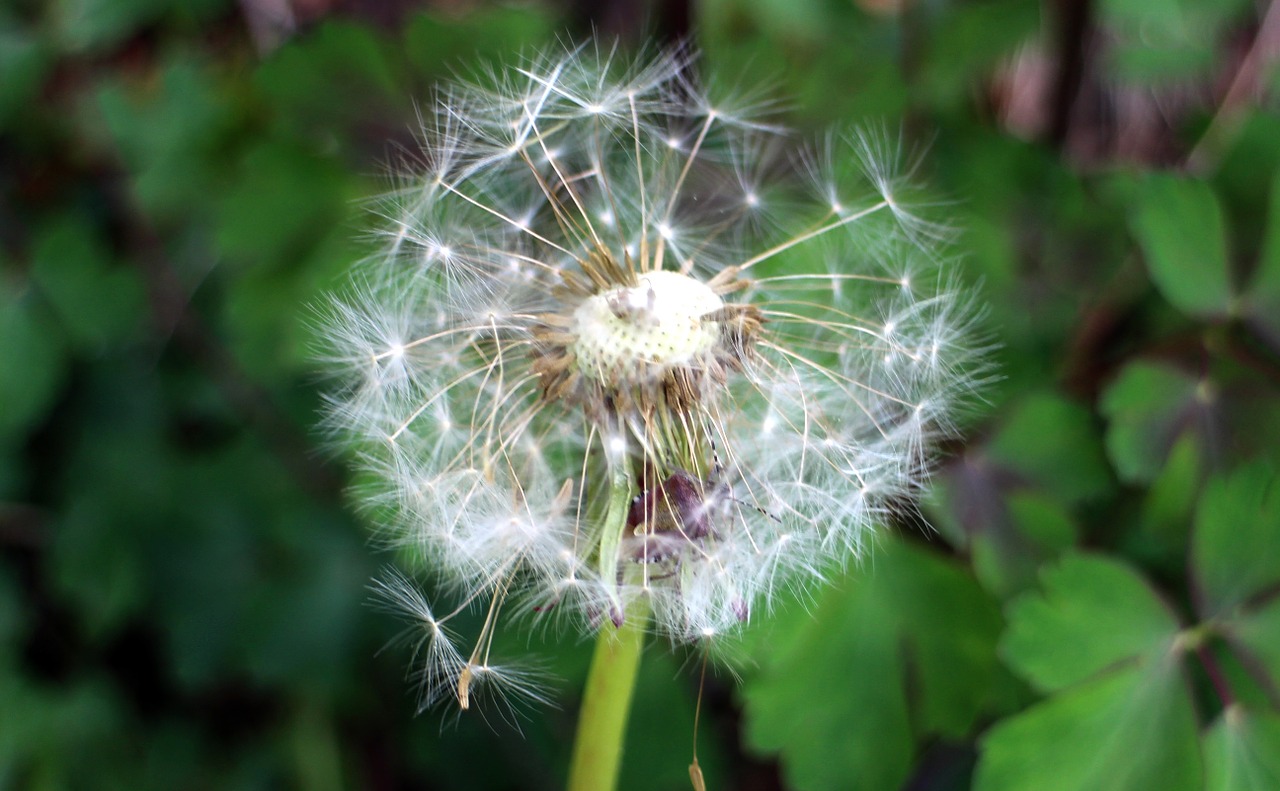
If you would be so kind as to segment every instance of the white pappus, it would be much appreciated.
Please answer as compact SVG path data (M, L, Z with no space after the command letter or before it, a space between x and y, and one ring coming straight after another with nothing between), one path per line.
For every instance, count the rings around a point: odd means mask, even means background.
M536 57L442 89L422 119L423 150L417 165L379 205L386 241L326 313L326 334L344 384L331 396L330 426L359 452L377 485L366 494L387 513L385 535L455 598L452 615L432 609L406 578L393 574L378 586L418 621L423 705L450 698L466 709L482 693L540 695L530 676L490 659L494 632L508 615L572 620L587 631L623 621L642 598L655 630L677 641L715 638L757 615L783 587L820 581L824 570L859 555L892 501L917 489L927 472L929 443L948 431L955 406L972 390L982 366L968 332L971 314L938 248L944 233L907 209L895 143L883 135L835 135L818 151L794 152L789 135L749 101L718 101L693 78L689 51L677 49L630 60L588 45ZM473 644L460 649L446 623L469 607L487 614Z

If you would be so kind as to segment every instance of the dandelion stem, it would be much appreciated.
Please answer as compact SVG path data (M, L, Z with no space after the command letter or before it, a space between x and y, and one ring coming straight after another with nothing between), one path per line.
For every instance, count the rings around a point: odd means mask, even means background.
M621 626L615 629L607 619L599 632L581 708L567 787L569 791L611 791L617 787L627 720L649 617L647 604L641 598L630 607Z
M649 617L648 603L639 597L617 617L603 617L585 688L570 769L568 791L612 791L616 786L620 766L628 715ZM632 494L633 477L626 459L612 461L611 484L604 525L606 538L602 543L601 551L609 560L601 565L611 575L617 567L616 556L626 522L627 509Z

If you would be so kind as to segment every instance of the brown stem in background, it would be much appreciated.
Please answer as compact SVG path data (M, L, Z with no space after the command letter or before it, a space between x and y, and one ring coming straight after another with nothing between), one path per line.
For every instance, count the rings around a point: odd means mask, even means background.
M1233 704L1235 699L1229 683L1221 669L1216 659L1203 642L1194 650L1223 708L1226 708Z
M1092 10L1092 0L1054 0L1052 15L1056 21L1057 70L1052 89L1048 94L1048 141L1056 148L1061 149L1067 141L1073 117L1073 110L1082 85L1085 68L1085 53Z
M1259 92L1261 76L1268 65L1280 55L1280 3L1270 2L1250 48L1241 60L1233 78L1206 130L1186 158L1185 166L1188 171L1202 173L1212 170L1224 148L1223 142L1233 136L1245 117L1242 111L1249 99Z

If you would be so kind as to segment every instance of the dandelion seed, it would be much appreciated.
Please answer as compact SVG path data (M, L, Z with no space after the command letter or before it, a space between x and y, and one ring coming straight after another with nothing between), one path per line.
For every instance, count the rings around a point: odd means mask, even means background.
M331 424L362 445L362 458L382 484L371 502L392 507L389 541L425 561L458 601L453 613L439 617L404 576L392 575L378 589L415 619L422 705L449 700L466 710L481 697L544 699L537 672L491 658L499 627L511 618L550 618L588 630L623 622L636 601L644 598L655 629L676 641L719 640L769 608L781 590L820 583L829 569L857 556L895 498L913 493L929 470L926 449L977 380L966 310L936 249L938 228L914 216L903 198L898 142L863 133L831 140L816 153L787 158L787 134L754 103L713 103L691 78L689 52L667 52L630 65L614 54L582 48L538 58L443 92L423 123L428 171L387 197L388 243L362 270L350 297L336 300L329 323L334 358L350 376L332 400ZM458 648L450 622L470 609L486 614L469 654Z

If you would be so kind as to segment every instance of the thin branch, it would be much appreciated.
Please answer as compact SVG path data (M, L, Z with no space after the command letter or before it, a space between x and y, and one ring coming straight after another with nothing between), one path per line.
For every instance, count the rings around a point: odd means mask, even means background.
M1280 3L1270 2L1250 47L1242 59L1231 82L1206 130L1187 157L1185 166L1188 171L1203 173L1212 169L1225 147L1223 143L1234 135L1244 118L1243 109L1251 97L1257 96L1265 69L1280 55Z

